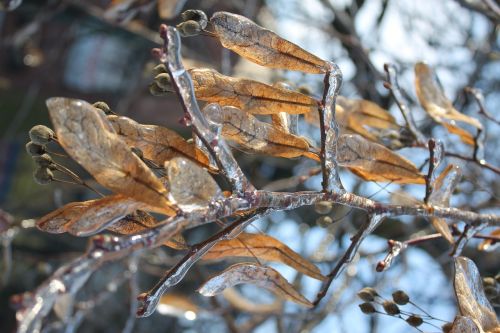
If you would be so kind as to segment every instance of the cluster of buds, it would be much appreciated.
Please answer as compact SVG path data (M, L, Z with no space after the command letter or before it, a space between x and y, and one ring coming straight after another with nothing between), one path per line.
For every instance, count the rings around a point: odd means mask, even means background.
M498 307L500 306L500 273L493 277L484 277L483 280L483 285L486 297L487 297L490 302L493 306Z
M357 295L364 303L359 304L360 310L367 315L378 314L385 314L405 321L409 325L419 330L418 327L425 323L436 326L429 322L431 320L440 320L425 312L411 301L407 293L401 290L398 290L392 293L392 299L385 299L373 288L369 287L365 287L358 292ZM421 310L425 314L419 314L406 311L400 307L408 304L410 304ZM441 329L445 333L449 323L444 324Z
M26 149L35 163L36 168L33 174L34 179L38 184L43 185L47 184L54 180L53 171L57 168L51 157L47 152L46 146L52 141L56 140L55 134L49 127L42 125L37 125L30 129L29 134L30 140L26 145Z

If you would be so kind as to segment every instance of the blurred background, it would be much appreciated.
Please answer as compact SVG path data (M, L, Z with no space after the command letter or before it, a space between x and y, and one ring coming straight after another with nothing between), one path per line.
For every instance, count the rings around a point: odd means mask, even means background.
M471 155L470 149L431 120L419 106L415 95L413 65L420 60L434 67L447 95L461 112L479 118L485 127L487 138L483 154L490 164L500 166L498 123L480 117L476 102L463 91L466 86L480 88L485 96L485 106L498 120L500 100L500 9L496 1L484 0L239 0L125 0L121 1L31 0L0 0L0 158L0 235L3 247L0 263L0 332L15 332L15 295L35 288L63 263L76 257L85 250L86 240L68 235L49 235L33 228L33 220L69 202L93 199L95 194L83 187L59 183L40 186L33 181L34 164L25 150L29 129L36 124L50 125L44 100L54 96L74 97L91 102L105 101L113 111L142 123L163 125L189 137L189 132L180 123L182 110L175 96L154 97L149 92L153 68L157 63L149 51L160 43L157 28L162 23L173 25L180 23L179 13L187 9L202 9L208 16L217 11L227 11L243 15L321 57L338 63L344 75L343 96L370 100L387 110L403 124L400 112L384 86L384 63L394 63L399 69L399 81L417 124L426 135L442 139L449 150L465 155ZM391 269L383 273L375 273L375 264L385 256L387 239L404 240L419 233L433 233L428 221L420 218L403 218L388 221L362 245L361 254L332 287L325 307L313 316L307 315L294 305L287 305L282 318L249 316L232 308L224 299L212 300L201 297L195 291L208 276L227 266L227 262L201 264L163 301L164 307L149 318L132 320L130 314L136 288L147 290L182 255L172 250L158 249L129 260L108 265L95 274L79 296L84 306L72 329L79 332L197 332L245 331L270 332L399 332L412 329L398 319L363 315L357 306L356 292L364 286L373 286L388 297L396 289L404 289L417 304L436 317L450 322L456 313L450 275L451 269L448 245L442 240L424 243L405 252ZM311 208L276 214L257 223L250 232L265 231L316 262L324 273L329 271L336 259L349 244L349 236L366 218L365 214L338 206L330 214L335 223L326 226L316 223L320 215ZM251 63L222 48L215 38L199 36L182 39L185 67L211 67L226 75L249 78L268 83L283 81L306 87L314 94L322 94L323 77L268 69ZM499 213L500 179L497 174L474 163L456 159L447 160L462 166L464 175L450 205L476 211ZM236 151L238 161L258 188L298 175L303 175L316 166L314 162L247 155ZM423 197L423 187L375 184L364 182L346 171L341 176L345 186L353 192L387 202ZM499 273L498 250L491 246L489 252L477 251L478 242L471 241L465 251L487 277ZM319 287L318 282L299 276L285 266L275 265L283 275L300 286L307 297L313 298ZM320 176L313 176L302 182L287 184L283 190L320 189ZM210 236L217 227L208 225L185 234L190 244ZM422 166L428 156L425 150L400 149L400 153ZM60 326L60 314L54 312L48 320L47 332L71 331ZM318 141L319 130L305 123L300 125L301 134ZM239 291L265 301L271 299L269 295L244 287ZM89 177L75 163L61 158L65 165L83 177ZM131 273L133 265L138 265L139 274ZM424 331L440 331L428 325Z

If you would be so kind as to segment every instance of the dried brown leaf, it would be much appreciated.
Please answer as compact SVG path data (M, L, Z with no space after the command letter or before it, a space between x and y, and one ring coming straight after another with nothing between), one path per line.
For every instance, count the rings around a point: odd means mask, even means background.
M203 259L220 259L228 257L256 257L262 260L280 262L292 267L298 271L311 277L320 280L325 278L317 267L312 263L295 252L286 245L271 236L260 234L242 233L237 238L221 241L217 244L208 252L204 255Z
M164 127L153 125L147 125L141 124L127 117L111 115L108 119L112 125L116 133L126 142L128 146L139 148L142 152L145 158L154 161L157 165L162 166L164 162L174 157L180 156L188 158L199 163L204 166L208 166L208 157L202 152L192 143L188 143L184 138L174 131Z
M46 101L59 142L68 154L83 167L102 185L115 192L123 194L153 207L159 212L169 215L174 214L175 210L166 198L167 192L163 185L147 166L133 153L127 145L112 129L111 125L101 111L84 101L64 98L52 98Z
M465 257L457 257L455 260L455 270L454 287L458 305L461 315L471 319L483 330L487 332L495 329L499 330L499 323L494 310L487 298L484 292L481 277L477 268L473 261Z
M382 137L386 132L391 131L395 132L400 130L400 127L390 113L372 102L365 100L350 99L338 95L336 109L336 119L339 125L342 134L347 134L354 133L362 136L369 140L376 142L380 142ZM319 115L317 111L305 114L305 120L314 125L319 126Z
M340 136L338 143L338 163L343 166L347 167L356 174L366 180L373 181L420 184L425 183L424 178L415 165L406 159L381 145L367 140L359 135L351 135L345 134Z
M423 63L418 63L415 65L416 87L416 93L421 105L429 115L433 119L447 128L452 133L459 135L462 141L467 144L473 145L474 141L472 135L463 129L457 126L455 122L460 122L468 124L480 130L484 129L482 125L477 119L465 115L456 110L450 100L446 97L437 77L432 69L427 65Z
M484 333L484 331L479 328L475 321L470 318L461 316L457 316L454 321L451 329L450 333Z
M226 12L215 12L210 20L216 35L223 46L235 52L253 62L267 67L300 71L311 73L325 73L328 68L327 63L323 60L292 43L282 38L275 33L258 25L247 18L242 16Z
M203 68L205 69L191 69L189 72L193 80L196 98L201 100L220 104L222 106L233 106L250 113L255 114L276 114L280 112L286 112L292 114L301 114L311 112L317 112L318 102L310 97L300 93L272 86L252 80L225 76L212 69Z
M213 296L221 293L226 289L239 284L250 283L268 289L283 299L288 300L307 307L312 307L312 303L310 302L302 295L277 271L269 267L256 265L251 263L238 263L230 267L221 273L207 281L203 285L198 291L205 296Z
M212 123L222 124L222 136L227 139L238 144L240 148L250 152L254 152L289 158L304 156L318 160L318 156L310 151L310 146L307 140L302 137L281 131L270 124L261 121L250 114L244 112L237 108L228 106L221 108L222 112L218 112L215 108L205 108L205 112L209 111L213 113L206 113L205 115Z
M169 190L169 197L171 201L175 203L185 211L207 206L214 198L222 197L222 193L219 186L208 172L189 160L181 157L176 157L165 163L166 175L166 183Z

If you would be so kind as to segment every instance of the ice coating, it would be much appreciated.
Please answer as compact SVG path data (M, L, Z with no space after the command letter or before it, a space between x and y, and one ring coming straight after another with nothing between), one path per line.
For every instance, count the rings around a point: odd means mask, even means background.
M451 165L437 177L433 186L433 190L429 198L429 202L442 206L449 206L449 201L452 194L454 190L460 181L462 173L461 168L457 165Z
M332 62L328 62L329 70L325 76L325 90L323 98L323 105L321 109L325 132L325 137L322 143L323 163L322 167L327 179L323 179L327 183L322 185L329 191L344 192L344 188L341 182L338 169L337 156L337 143L339 136L339 129L335 117L336 99L339 93L342 83L342 73L338 65Z
M173 27L169 26L165 28L165 54L162 55L161 60L166 66L172 79L172 82L181 100L188 119L195 129L199 138L207 145L211 148L216 155L217 165L229 181L236 192L241 193L254 187L248 181L233 156L230 149L224 141L217 137L216 133L211 132L208 122L202 114L197 103L194 93L194 88L191 78L184 68L181 59L180 52L181 46L180 37L178 31Z
M203 207L208 206L211 200L221 196L221 191L219 187L207 171L186 158L176 157L167 162L165 166L169 191L169 198L179 206L184 212Z
M472 319L476 323L486 332L492 332L494 328L498 327L499 323L494 310L486 296L483 288L482 279L476 266L473 261L465 257L458 257L454 259L455 265L455 273L454 286L458 304L461 315Z

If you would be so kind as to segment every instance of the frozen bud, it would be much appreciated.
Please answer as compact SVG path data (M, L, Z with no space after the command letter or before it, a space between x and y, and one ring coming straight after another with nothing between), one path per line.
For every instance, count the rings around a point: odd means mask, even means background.
M368 302L364 302L366 303L359 304L359 307L363 313L367 314L371 314L376 312L376 310L373 304Z
M378 294L374 288L368 287L366 287L362 289L357 293L357 296L361 299L366 302L369 302L374 301L375 297L379 296L378 295Z
M418 326L422 325L423 321L423 320L420 316L416 315L410 315L406 320L406 322L410 325L414 327L418 327Z
M156 66L152 69L153 76L156 76L163 73L167 73L167 69L165 65L166 64L160 64Z
M486 277L484 278L483 279L483 285L485 288L488 287L495 287L496 283L495 278L491 277Z
M208 21L207 15L202 11L200 10L195 10L191 9L184 11L181 15L183 21L187 21L191 20L196 21L200 25L202 29L205 29L207 25Z
M98 101L93 104L94 107L99 109L103 111L104 113L108 115L109 114L113 114L112 110L110 108L107 103L106 103L102 101Z
M171 92L167 91L165 91L154 82L153 83L149 85L149 92L154 96L163 96L170 95Z
M384 309L385 312L390 315L396 315L400 314L400 312L399 308L396 303L389 301L384 301L382 305Z
M38 155L32 156L32 158L35 163L38 167L45 168L50 168L54 163L50 155L46 154L41 154L43 155Z
M391 295L394 301L394 302L400 305L404 305L408 303L410 299L409 298L409 297L404 291L400 290L396 291Z
M199 23L193 20L188 20L176 26L176 27L179 31L182 37L186 37L195 36L200 34L202 30L202 28Z
M46 151L44 146L42 145L40 145L30 141L26 145L26 151L32 156L36 156L44 154Z
M442 326L441 328L443 333L450 333L452 331L453 327L453 323L447 323L443 325Z
M331 212L333 205L331 202L325 201L320 201L316 203L315 203L314 207L315 211L319 214L327 214Z
M136 147L132 147L131 150L131 151L141 159L143 159L143 154L142 150Z
M172 87L171 79L169 75L170 74L164 73L160 73L162 74L158 74L154 79L154 81L163 91L172 92L174 91Z
M326 228L332 224L333 222L332 218L329 216L320 216L316 221L317 224L321 227Z
M41 185L45 185L50 183L53 179L53 175L52 171L45 167L39 167L34 171L33 175L35 182L36 182Z
M54 133L51 129L46 126L42 125L37 125L33 127L32 127L29 132L29 136L32 142L33 142L40 145L45 145L54 138L55 134Z

